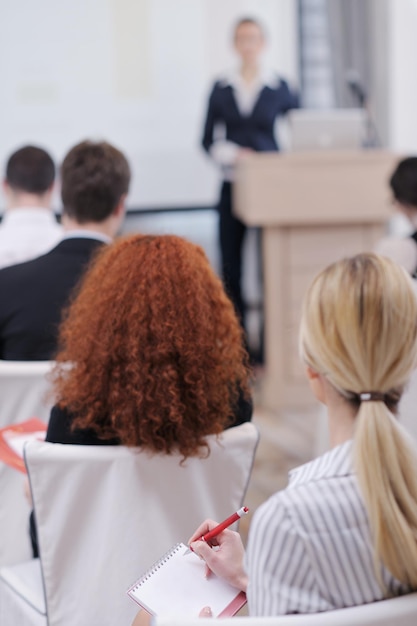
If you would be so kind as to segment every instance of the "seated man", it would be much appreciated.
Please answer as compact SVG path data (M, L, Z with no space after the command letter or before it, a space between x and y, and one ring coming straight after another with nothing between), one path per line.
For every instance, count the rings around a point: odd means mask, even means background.
M63 206L62 223L65 231L62 241L48 253L34 260L0 270L0 360L53 360L56 350L57 333L63 308L67 305L70 295L93 255L103 244L110 243L120 228L125 213L125 202L130 180L130 168L125 156L113 146L105 142L96 143L85 141L72 148L63 161L61 172L61 190Z
M0 228L0 268L29 260L47 252L56 245L62 236L62 228L57 222L51 208L52 194L55 176L55 165L50 155L43 149L33 146L25 146L13 153L8 160L3 185L5 200L5 210Z
M399 162L391 176L390 183L395 208L407 219L410 225L410 236L406 237L390 236L379 241L375 250L377 253L390 258L401 265L415 278L417 274L417 157L408 157Z

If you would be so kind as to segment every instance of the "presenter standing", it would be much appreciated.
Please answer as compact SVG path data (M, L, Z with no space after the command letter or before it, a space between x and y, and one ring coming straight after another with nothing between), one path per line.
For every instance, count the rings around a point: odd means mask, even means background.
M277 117L298 106L298 96L290 90L287 83L274 72L266 71L261 62L265 44L265 36L262 26L257 20L250 18L242 18L237 23L234 30L234 47L239 59L239 66L232 73L215 82L210 95L202 143L204 148L221 169L223 179L218 206L219 214L219 237L223 280L228 293L234 303L243 326L245 327L245 309L241 286L242 250L246 226L232 212L232 187L234 167L238 159L243 158L251 151L278 151L279 147L274 131Z

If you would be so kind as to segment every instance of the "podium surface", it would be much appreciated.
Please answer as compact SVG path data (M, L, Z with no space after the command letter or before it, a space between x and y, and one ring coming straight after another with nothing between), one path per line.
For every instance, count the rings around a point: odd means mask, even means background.
M372 250L380 237L390 216L388 179L399 157L387 151L373 150L329 151L316 152L268 153L250 155L238 163L233 191L234 213L248 225L262 227L265 331L265 377L262 394L265 407L274 410L305 407L314 403L298 352L298 332L302 301L306 290L316 274L329 264L341 258Z

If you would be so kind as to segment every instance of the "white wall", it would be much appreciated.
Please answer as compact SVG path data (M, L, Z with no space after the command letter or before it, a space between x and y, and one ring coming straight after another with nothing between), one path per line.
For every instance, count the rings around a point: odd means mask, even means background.
M212 204L217 194L217 174L200 148L201 130L210 83L217 74L234 63L230 45L232 23L243 13L262 18L271 37L267 62L295 82L297 73L296 40L296 0L35 0L0 1L0 83L2 87L0 126L0 159L3 164L9 152L28 142L45 145L59 162L70 146L87 137L108 139L125 151L131 161L134 176L129 205L133 207L184 206Z
M388 108L389 122L389 142L391 147L399 152L417 154L417 75L416 70L417 48L417 0L390 0L388 4L389 17L388 22L389 35L387 44L389 48L387 74L389 104Z

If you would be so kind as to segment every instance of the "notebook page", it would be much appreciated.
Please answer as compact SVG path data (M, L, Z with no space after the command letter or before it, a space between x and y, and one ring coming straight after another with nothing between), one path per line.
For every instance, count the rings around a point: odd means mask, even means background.
M181 543L174 547L173 552L165 558L161 564L157 564L150 574L144 577L143 581L138 581L127 593L151 613L157 615L167 615L198 616L201 609L206 606L210 606L214 616L218 616L239 594L238 590L212 574L206 580L205 576L205 564L192 552L184 556L187 546Z

